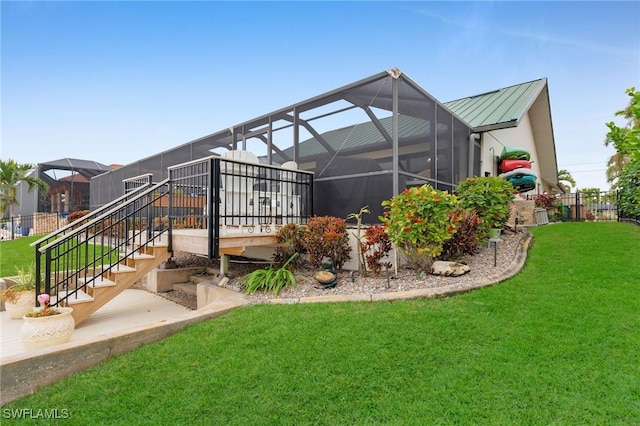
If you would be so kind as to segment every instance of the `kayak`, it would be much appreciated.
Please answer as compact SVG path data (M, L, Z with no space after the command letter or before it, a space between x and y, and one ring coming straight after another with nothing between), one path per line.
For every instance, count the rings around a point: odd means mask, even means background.
M535 176L527 175L522 175L518 177L511 177L507 179L514 187L517 191L522 192L526 192L532 190L536 188L536 180Z
M500 156L500 160L509 159L530 160L530 153L522 148L510 147L505 146L502 151Z
M504 173L512 171L516 169L521 168L531 169L531 162L527 160L511 159L505 159L500 162L499 169L500 173Z
M505 179L514 178L520 178L524 176L531 176L535 179L536 175L534 171L528 168L518 168L508 172L497 175L501 178Z

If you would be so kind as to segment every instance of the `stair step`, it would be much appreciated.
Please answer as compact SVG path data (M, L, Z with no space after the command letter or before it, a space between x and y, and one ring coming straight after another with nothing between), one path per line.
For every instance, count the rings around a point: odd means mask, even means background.
M122 264L118 264L111 269L110 272L116 274L120 273L135 272L137 268L132 267Z
M78 281L83 284L86 282L89 282L89 286L94 288L107 287L115 286L116 284L115 282L100 276L96 277L83 279L85 278L80 278Z
M204 282L209 282L213 281L216 277L208 274L206 275L192 275L189 277L189 281L196 284Z
M178 291L180 291L193 296L197 296L197 284L191 283L178 283L173 285L173 290Z
M66 304L71 305L81 303L85 303L94 301L94 298L79 289L78 292L70 296L69 299L66 299ZM58 298L64 298L70 292L64 291L59 291L57 296L52 296L51 299L52 304L57 303Z
M155 242L150 244L146 244L146 247L168 247L168 243L166 242L157 241Z
M155 256L150 254L140 253L136 252L130 255L129 255L128 259L138 260L147 259L151 259L155 258ZM120 259L124 258L125 254L124 253L120 253Z

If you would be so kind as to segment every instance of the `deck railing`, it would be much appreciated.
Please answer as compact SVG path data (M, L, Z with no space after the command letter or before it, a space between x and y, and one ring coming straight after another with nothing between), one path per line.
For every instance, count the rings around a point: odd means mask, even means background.
M313 211L313 174L302 170L281 168L257 163L252 163L213 156L168 168L171 188L169 195L173 207L170 217L170 226L174 229L207 229L209 238L208 258L218 258L219 237L234 232L261 233L274 233L281 226L288 223L306 224Z
M172 229L199 229L208 231L208 258L219 258L220 237L230 233L275 233L280 226L288 223L305 224L313 213L313 173L211 156L169 168L169 179L151 186L151 174L125 180L124 185L125 195L32 244L36 247L36 294L47 293L56 297L56 304L79 297L80 291L110 270L117 270L125 259L130 258L151 242L166 238L168 251L172 252Z

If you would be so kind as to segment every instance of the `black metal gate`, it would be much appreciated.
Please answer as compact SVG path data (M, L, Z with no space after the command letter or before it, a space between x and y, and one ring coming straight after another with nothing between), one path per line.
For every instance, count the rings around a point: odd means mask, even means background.
M633 217L618 209L618 195L617 191L588 191L590 190L556 195L543 195L529 196L528 198L535 200L537 208L545 208L550 221L618 221L631 219L638 221L640 218Z

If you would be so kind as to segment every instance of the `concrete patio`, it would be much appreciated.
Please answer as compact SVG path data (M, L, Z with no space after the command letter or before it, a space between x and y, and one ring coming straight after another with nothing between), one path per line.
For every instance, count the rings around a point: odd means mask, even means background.
M180 330L186 326L225 314L230 310L247 303L241 294L215 286L207 286L207 305L197 310L191 310L157 295L141 289L128 289L108 303L77 327L68 343L30 351L24 348L20 340L20 331L22 320L10 319L6 312L0 312L0 370L1 388L0 405L35 391L40 387L54 382L144 344L160 340Z

